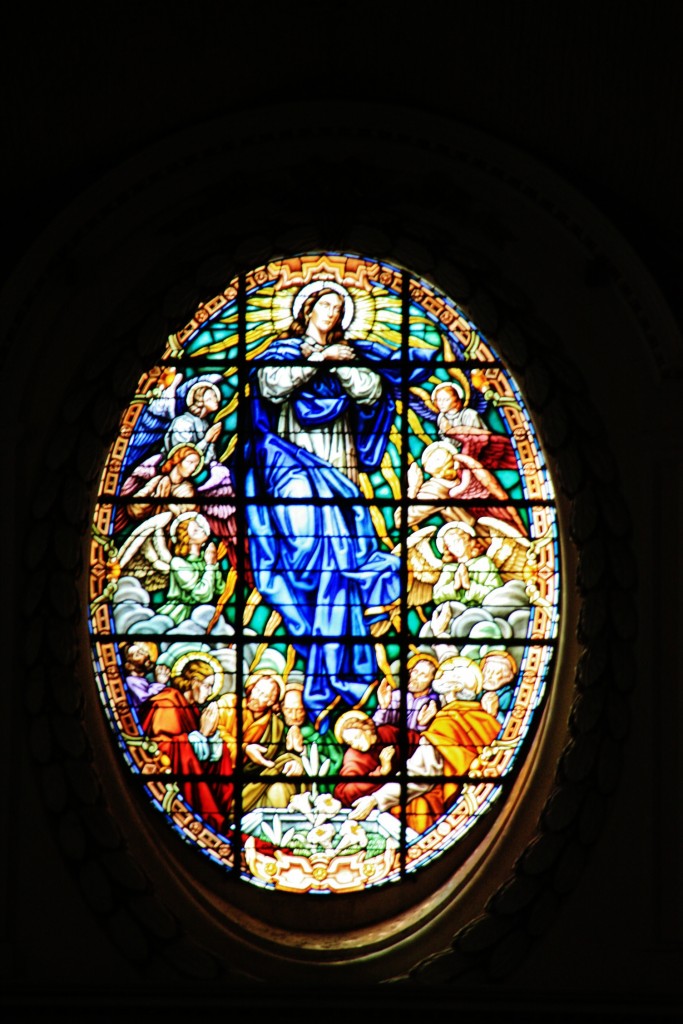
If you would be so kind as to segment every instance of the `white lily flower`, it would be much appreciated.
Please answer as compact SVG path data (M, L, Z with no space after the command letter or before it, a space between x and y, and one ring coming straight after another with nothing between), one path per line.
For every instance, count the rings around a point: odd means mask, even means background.
M312 845L320 845L326 848L331 847L335 832L335 828L331 823L318 825L309 831L307 838L307 842Z
M367 847L368 842L368 838L364 828L361 822L348 819L342 824L340 831L341 838L339 843L336 848L335 852L338 853L347 848L354 846L359 846L363 849Z
M275 816L272 821L272 826L263 820L261 827L266 838L276 846L280 846L282 841L282 831L280 817Z
M319 770L320 760L317 744L313 743L311 746L308 754L302 754L301 758L306 774L311 777L316 777L320 774Z
M318 813L318 817L324 820L334 817L341 809L342 805L340 801L335 798L329 793L322 793L315 798L315 809Z
M310 749L310 753L309 757L311 768L310 774L314 776L318 774L319 765L320 763L318 747L316 743L312 743Z
M310 793L306 790L305 792L296 794L291 797L288 807L289 810L301 813L312 822L316 819L310 801Z

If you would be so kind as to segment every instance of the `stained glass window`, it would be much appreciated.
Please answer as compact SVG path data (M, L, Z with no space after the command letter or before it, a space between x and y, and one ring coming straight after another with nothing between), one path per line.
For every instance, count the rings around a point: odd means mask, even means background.
M236 277L167 343L157 362L140 380L106 459L94 512L89 580L92 657L101 703L128 774L178 837L237 879L267 889L322 895L358 891L402 881L496 819L530 750L550 685L558 637L560 594L558 523L552 483L523 395L492 344L454 301L408 270L357 254L311 253L273 262Z

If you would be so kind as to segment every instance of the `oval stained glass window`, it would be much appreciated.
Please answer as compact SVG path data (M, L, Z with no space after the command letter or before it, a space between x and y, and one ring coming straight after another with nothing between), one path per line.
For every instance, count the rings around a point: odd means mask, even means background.
M557 512L551 480L523 396L491 344L452 300L405 269L355 254L312 253L270 263L234 279L168 342L156 365L143 375L107 457L95 506L90 563L90 634L100 699L128 774L175 833L238 880L291 893L339 894L400 882L496 819L527 756L549 688L558 635L560 592Z

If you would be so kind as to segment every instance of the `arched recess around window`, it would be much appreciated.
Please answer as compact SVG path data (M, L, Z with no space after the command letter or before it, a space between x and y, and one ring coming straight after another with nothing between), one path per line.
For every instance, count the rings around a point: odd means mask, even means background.
M319 901L328 897L264 892L217 877L215 865L185 844L168 835L168 829L131 787L92 691L92 670L82 665L88 742L96 752L94 766L106 796L106 805L125 833L125 858L144 869L154 881L153 905L172 906L186 932L203 946L219 971L235 964L240 971L262 975L291 970L293 961L303 973L317 969L320 977L345 969L358 979L376 980L405 973L427 977L429 972L453 973L465 962L481 962L483 945L488 956L499 940L525 930L530 917L542 904L543 889L552 889L558 848L577 846L577 832L553 827L565 811L565 823L576 821L570 805L580 806L591 786L581 775L581 758L589 757L580 739L582 699L573 679L580 648L573 643L581 599L585 610L590 595L569 589L563 611L564 633L543 638L559 645L551 699L536 719L536 735L501 815L484 838L473 829L463 843L415 876L406 900L404 882L355 895L332 896L321 930ZM594 494L610 473L586 459L584 439L597 429L598 417L575 401L582 392L579 376L559 371L536 329L514 331L512 318L495 332L495 348L518 382L559 482L558 532L563 536L564 580L575 578L575 544L581 556L587 542L608 545L608 532L616 526L624 537L628 528L613 515L596 523ZM586 614L582 620L583 681L607 685L598 620ZM486 305L474 299L466 307L474 325L486 320ZM308 918L306 904L297 904L297 920L307 926L291 929L291 899L317 902ZM384 257L389 269L406 266L399 247L397 257ZM576 737L567 725L571 701L576 701ZM407 659L399 657L399 687L407 684ZM237 298L237 318L248 322L249 308ZM110 673L102 663L101 680L121 678L120 666ZM605 596L612 581L603 577L593 595ZM447 360L441 361L442 383L453 380ZM239 952L245 945L258 950L259 963ZM397 433L405 441L409 423L406 416ZM74 746L69 755L74 762L84 761ZM243 659L236 659L234 672L244 674ZM399 654L406 654L408 641L398 640ZM141 925L153 931L153 912ZM241 275L227 274L228 289ZM81 653L90 642L81 630ZM107 699L107 707L116 714L116 700ZM238 539L247 535L244 524L236 530ZM488 502L485 513L504 507ZM569 541L569 523L573 515L573 541ZM437 382L424 389L430 399ZM83 779L91 770L81 764ZM238 344L247 345L246 330ZM53 686L59 702L58 679ZM355 926L348 930L349 913ZM171 665L181 675L183 666Z

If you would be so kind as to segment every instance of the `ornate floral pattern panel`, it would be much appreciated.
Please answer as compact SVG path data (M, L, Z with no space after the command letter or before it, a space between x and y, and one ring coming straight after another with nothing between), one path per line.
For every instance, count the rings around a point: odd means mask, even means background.
M94 517L91 546L90 615L93 661L101 702L130 777L182 838L243 881L295 893L353 892L400 880L494 823L530 748L551 682L557 643L560 599L558 522L552 484L524 398L490 342L448 296L406 270L358 255L312 253L274 262L234 279L168 342L157 363L140 380L104 466Z

